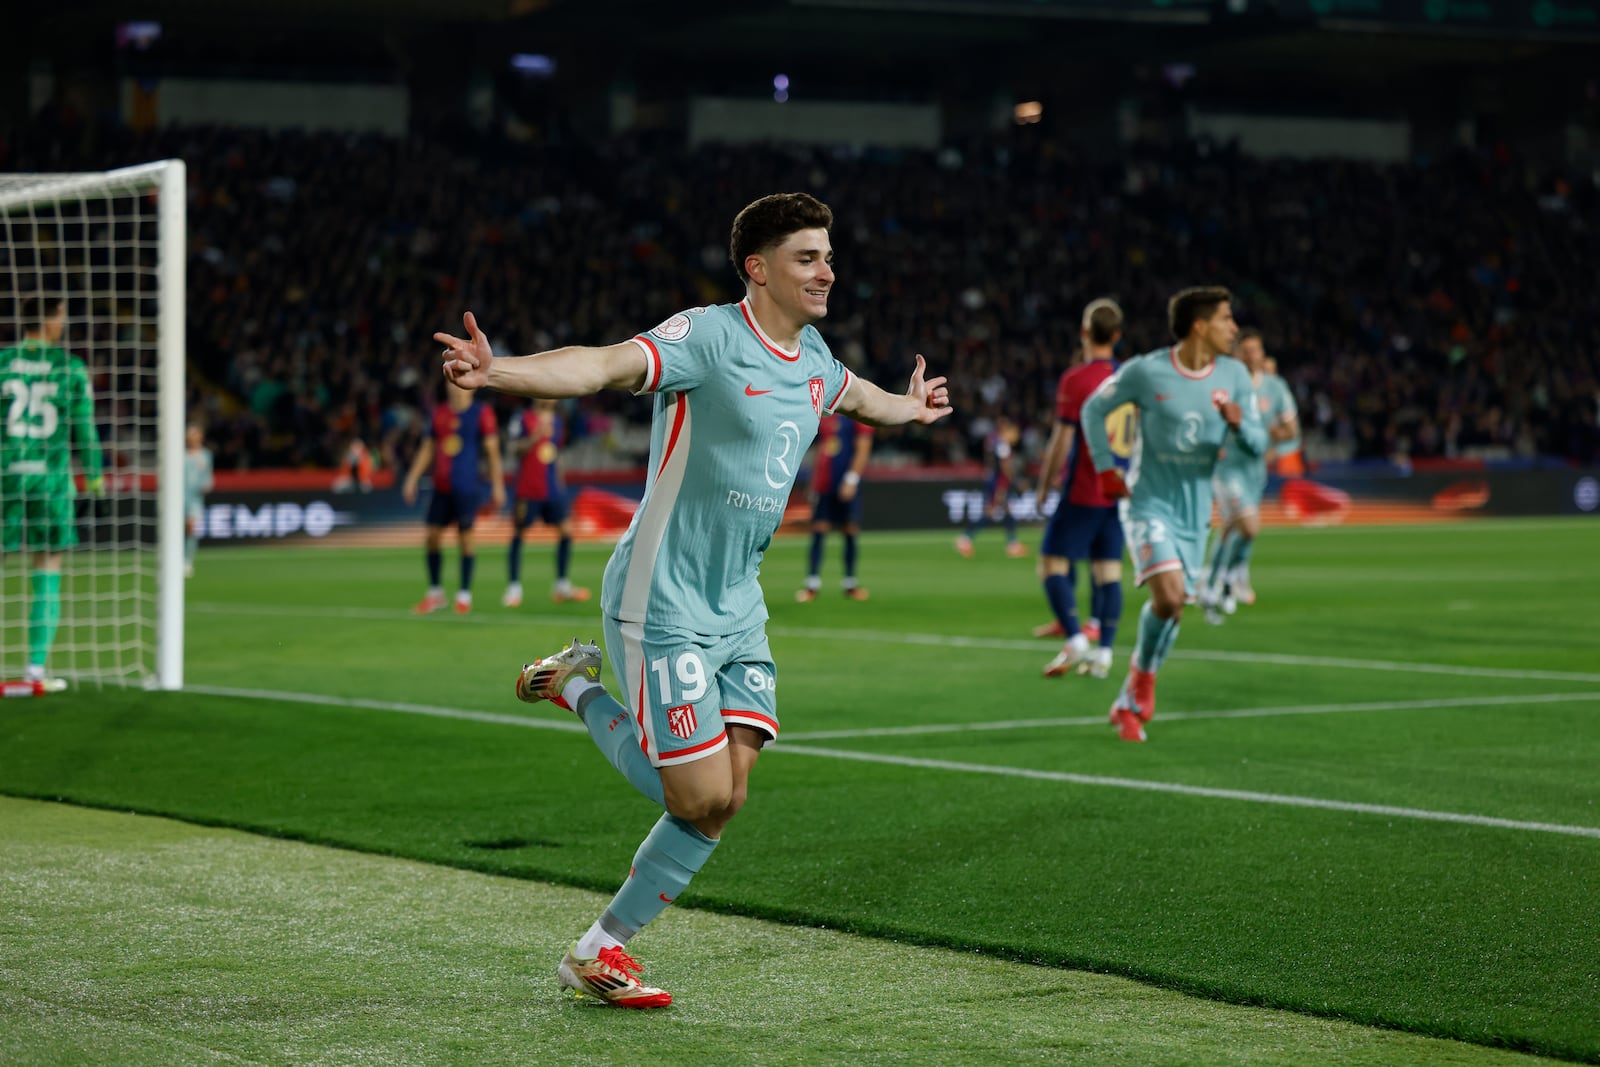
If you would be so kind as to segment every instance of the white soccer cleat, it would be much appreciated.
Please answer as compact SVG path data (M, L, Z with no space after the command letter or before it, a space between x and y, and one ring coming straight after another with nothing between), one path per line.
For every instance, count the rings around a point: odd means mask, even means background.
M521 605L523 598L523 592L521 584L517 582L508 585L502 597L502 606L509 608L515 608Z
M519 700L531 703L548 700L567 710L572 710L562 698L562 693L568 683L576 676L580 675L599 685L601 671L602 653L596 642L582 643L575 637L568 647L555 654L524 665L516 682L516 695Z
M558 968L558 977L562 986L573 991L580 997L593 996L610 1005L627 1008L662 1008L672 1004L671 993L640 983L636 976L642 972L642 966L624 951L620 945L599 950L597 958L585 960L577 958L571 949L565 954Z
M1109 648L1096 648L1085 662L1079 664L1077 669L1080 674L1085 674L1091 678L1102 679L1108 678L1113 661L1113 651Z
M1043 677L1057 677L1082 668L1092 657L1093 652L1086 638L1081 633L1068 640L1062 649L1043 669Z

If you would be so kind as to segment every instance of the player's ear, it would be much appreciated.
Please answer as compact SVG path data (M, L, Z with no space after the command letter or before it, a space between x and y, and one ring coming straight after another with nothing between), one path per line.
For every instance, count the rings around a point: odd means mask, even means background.
M757 253L747 256L744 264L747 277L755 284L763 286L767 283L766 272L767 268L764 256Z

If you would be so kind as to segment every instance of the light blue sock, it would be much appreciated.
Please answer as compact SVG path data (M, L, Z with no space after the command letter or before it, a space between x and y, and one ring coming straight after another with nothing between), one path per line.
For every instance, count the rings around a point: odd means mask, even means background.
M1137 638L1132 660L1134 666L1141 670L1152 672L1157 671L1175 643L1179 627L1178 618L1164 620L1156 616L1148 600L1140 611Z
M1229 569L1242 568L1247 566L1253 552L1254 538L1246 538L1241 536L1236 538L1232 562Z
M694 875L702 868L719 843L718 839L708 838L691 824L670 814L663 814L635 854L629 877L616 894L600 920L601 926L624 943L663 911L689 884Z
M1224 577L1230 567L1234 547L1235 535L1231 528L1224 532L1214 545L1206 571L1205 587L1219 590Z
M664 790L659 773L642 750L632 725L629 711L597 684L577 700L576 710L593 740L612 765L641 793L660 807L665 807Z

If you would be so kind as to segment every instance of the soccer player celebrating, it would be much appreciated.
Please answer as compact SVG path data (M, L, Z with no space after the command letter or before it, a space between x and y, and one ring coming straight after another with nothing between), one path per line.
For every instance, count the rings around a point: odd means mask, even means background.
M1124 532L1133 555L1137 584L1150 586L1150 598L1142 609L1128 676L1109 711L1123 741L1146 741L1144 726L1154 714L1156 673L1176 640L1183 608L1198 580L1212 504L1211 478L1221 449L1236 446L1259 456L1267 447L1248 368L1228 356L1238 333L1227 288L1199 287L1179 291L1168 303L1169 328L1177 343L1131 360L1101 385L1083 406L1081 424L1104 495L1118 499ZM1105 419L1127 402L1139 411L1138 443L1127 479L1116 466Z
M1060 676L1073 668L1101 679L1109 676L1114 641L1123 607L1121 574L1124 540L1115 501L1103 495L1088 449L1078 444L1084 402L1117 369L1113 351L1121 336L1123 313L1115 301L1105 297L1091 302L1084 311L1081 330L1085 360L1062 373L1057 392L1057 418L1041 465L1035 505L1042 515L1049 490L1064 462L1068 468L1055 511L1049 519L1042 544L1039 570L1047 601L1066 640L1060 653L1042 671L1046 677ZM1137 427L1134 405L1124 404L1108 415L1105 427L1116 468L1126 470ZM1079 626L1072 561L1089 559L1092 579L1091 614L1096 624L1093 638ZM1090 641L1098 639L1098 648L1091 649Z
M1018 538L1016 520L1011 507L1017 488L1018 445L1021 435L1018 425L1003 415L996 419L994 430L986 437L984 448L986 472L982 510L955 541L956 551L967 559L974 555L974 539L982 528L993 523L1002 523L1007 540L1006 551L1009 556L1020 557L1026 554L1026 548Z
M600 917L561 960L557 973L562 985L618 1006L649 1008L670 1004L671 994L643 984L625 944L680 894L709 858L747 794L749 775L765 742L777 736L776 673L766 635L758 566L782 517L799 464L823 416L839 413L874 426L935 422L951 412L944 378L924 379L925 361L918 354L906 394L892 395L852 373L834 358L813 324L825 316L833 282L830 209L805 192L765 196L743 208L733 222L729 253L746 292L740 303L686 310L629 340L607 347L569 347L524 357L496 358L471 312L464 314L465 339L440 332L446 376L467 389L487 387L531 397L574 397L613 387L656 396L646 494L606 568L602 584L603 629L624 701L613 699L600 684L601 649L580 642L523 668L516 690L524 701L548 699L577 713L608 760L639 791L666 811L637 850L629 876Z
M560 452L565 439L565 426L553 401L539 400L512 420L510 435L512 453L521 455L513 503L513 529L508 554L508 583L502 602L507 607L521 606L523 592L520 580L522 550L526 529L537 520L556 528L559 536L555 559L556 581L551 593L553 602L588 601L590 589L573 586L569 578L572 536L567 493L559 466Z
M35 685L34 693L65 690L65 679L46 676L46 663L60 623L60 593L63 552L77 544L72 445L76 444L88 491L97 496L104 494L103 459L94 420L92 387L84 362L59 346L65 329L66 301L33 296L22 299L20 319L25 334L19 343L0 352L0 403L6 409L0 423L0 550L10 554L25 547L30 551L32 568L25 678Z
M434 407L428 436L424 438L401 489L407 506L415 503L420 476L433 464L433 486L425 523L425 556L429 585L424 598L413 609L416 614L427 614L444 608L445 600L441 579L443 530L446 526L456 525L460 555L460 583L455 602L456 614L466 614L472 609L471 587L475 561L475 519L484 494L480 459L488 457L490 495L496 511L505 504L505 489L498 435L498 423L492 407L465 389L446 383L446 403Z
M1228 446L1221 453L1212 482L1222 526L1221 535L1214 544L1206 581L1197 597L1209 623L1218 624L1235 609L1235 602L1254 604L1255 596L1249 581L1248 567L1260 526L1260 504L1267 482L1267 455L1253 455L1243 448ZM1272 447L1297 439L1297 405L1284 381L1265 372L1265 348L1259 330L1242 330L1236 348L1237 356L1250 370L1258 409Z
M866 600L869 592L859 585L856 574L861 511L860 483L872 446L873 428L850 419L831 414L823 418L819 424L817 457L814 462L812 492L815 498L808 576L804 587L795 594L798 601L809 602L815 599L821 587L820 572L826 534L838 528L844 537L842 593L847 599Z

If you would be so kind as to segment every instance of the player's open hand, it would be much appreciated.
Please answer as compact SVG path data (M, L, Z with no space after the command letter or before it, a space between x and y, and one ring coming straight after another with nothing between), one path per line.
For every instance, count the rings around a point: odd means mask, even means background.
M919 405L914 421L927 424L949 415L952 411L946 386L947 378L943 376L925 380L926 361L920 353L915 358L916 363L906 394L917 400Z
M1232 430L1239 430L1242 419L1242 410L1238 404L1220 397L1213 401L1217 409Z
M434 333L434 340L445 346L442 356L444 376L460 388L470 390L481 388L487 384L489 367L494 358L489 339L479 328L472 312L467 310L462 317L467 338L459 338L443 332Z

